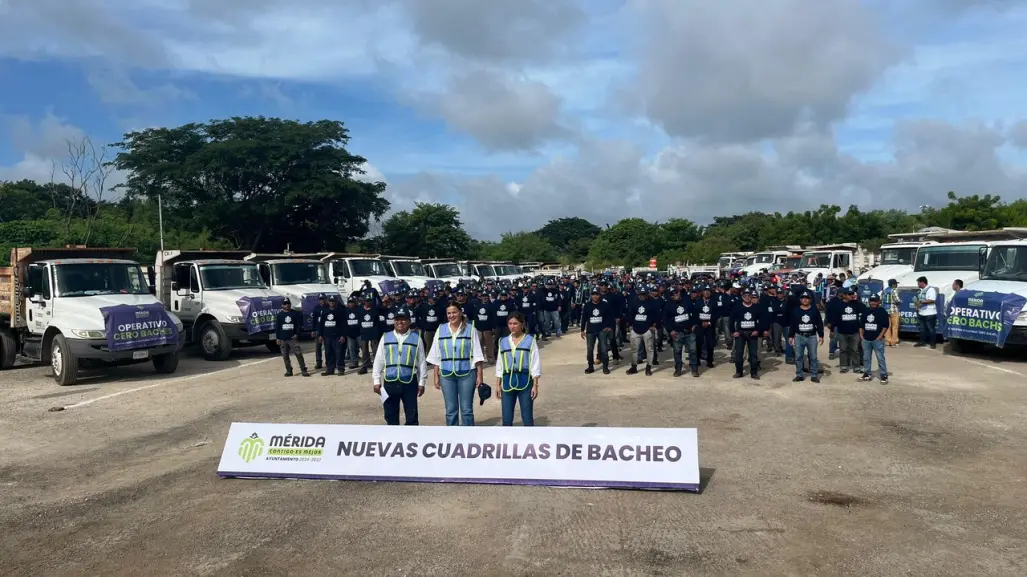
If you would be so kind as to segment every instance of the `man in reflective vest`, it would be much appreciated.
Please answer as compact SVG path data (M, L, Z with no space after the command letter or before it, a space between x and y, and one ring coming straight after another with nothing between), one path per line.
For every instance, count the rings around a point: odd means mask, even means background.
M379 342L377 353L374 358L372 374L374 392L380 395L383 385L387 396L383 402L384 417L388 425L399 425L399 406L402 401L405 418L405 425L418 425L417 398L423 395L428 374L425 354L420 335L410 330L410 311L401 307L394 312L394 329L385 334Z

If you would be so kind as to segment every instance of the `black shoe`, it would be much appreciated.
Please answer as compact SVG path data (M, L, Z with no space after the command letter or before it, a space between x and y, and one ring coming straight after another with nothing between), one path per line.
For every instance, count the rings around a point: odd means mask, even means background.
M333 370L327 370L319 374L321 374L321 376L330 376L335 374L335 371Z
M591 374L595 372L594 367L592 366L588 366L584 371L585 374Z
M811 378L811 382L816 383L820 383L820 379L819 376L815 376Z
M744 376L743 373L739 372L736 372L732 377L736 379L741 378Z
M750 378L754 380L760 380L760 379L759 375L754 373L750 375Z
M292 371L288 371L284 373L284 377L291 377L293 376L293 372Z
M652 376L653 373L652 372L651 367L647 365L645 371L645 375L648 376Z
M888 384L888 377L885 376L885 377L880 378L879 383L883 385Z
M317 363L314 368L316 370L321 370L323 367L324 366L320 363Z
M310 377L311 375L308 370L303 370L300 374L304 377Z
M836 356L836 354L834 353L829 353L829 360L834 360Z
M340 376L344 376L345 374L345 369L344 367L340 367L338 370L338 375Z
M363 367L358 370L358 374L360 375L364 375L368 373L368 369Z
M691 374L694 377L699 377L700 375L698 369L692 369Z
M604 366L602 370L603 374L605 375L609 375L611 372L608 366Z
M917 344L913 345L915 349L916 348L917 348L925 346L925 344L923 343L916 343Z
M652 363L653 366L658 366L660 364L658 360L656 359L654 359Z
M636 365L632 365L625 373L626 374L637 374L638 370Z
M712 368L715 366L713 362L707 362L706 364L707 368L713 369Z
M936 345L935 344L931 344L930 347L930 349L934 350L936 349Z
M805 380L804 377L797 377L799 376L792 378L792 382L802 382Z
M676 368L673 374L674 377L680 377L683 373L683 372L680 368Z
M847 368L841 368L840 371L841 374L844 374L849 372L849 369Z

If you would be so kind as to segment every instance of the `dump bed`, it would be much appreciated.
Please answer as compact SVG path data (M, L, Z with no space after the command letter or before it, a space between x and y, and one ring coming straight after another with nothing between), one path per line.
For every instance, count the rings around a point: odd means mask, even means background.
M11 252L11 267L0 267L0 319L20 327L21 308L19 295L21 294L26 267L30 264L43 261L75 258L98 259L131 259L136 253L136 248L101 248L79 247L65 247L61 248L13 248Z

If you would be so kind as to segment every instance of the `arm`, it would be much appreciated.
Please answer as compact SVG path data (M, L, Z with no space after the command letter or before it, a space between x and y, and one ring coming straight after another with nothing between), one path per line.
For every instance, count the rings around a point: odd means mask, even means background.
M381 337L378 342L377 351L374 358L372 372L372 380L375 387L381 386L381 375L384 368L384 337Z
M418 339L417 346L417 372L419 380L419 395L423 393L428 377L428 366L427 364L423 345L420 340L420 336L415 333L414 336Z
M437 367L441 365L441 355L438 334L433 342L426 359L426 362Z

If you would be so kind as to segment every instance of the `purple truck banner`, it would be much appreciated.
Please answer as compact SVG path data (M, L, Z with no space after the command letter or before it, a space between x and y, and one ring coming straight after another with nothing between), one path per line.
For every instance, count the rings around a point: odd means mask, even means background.
M157 347L179 343L179 333L176 325L161 302L137 305L122 304L100 308L105 324L105 333L109 351L118 351Z
M248 334L252 335L257 333L273 331L275 327L276 316L285 298L281 296L271 296L269 297L242 297L236 301L244 320Z
M1000 348L1004 347L1006 341L1018 316L1027 302L1027 298L1016 294L976 291L965 289L955 295L948 308L944 333L944 337L974 341L990 344Z
M313 315L315 310L319 305L319 300L318 295L307 295L302 298L301 307L303 318L303 331L314 331L314 322ZM341 305L344 301L340 293L324 293L326 299L334 295Z

